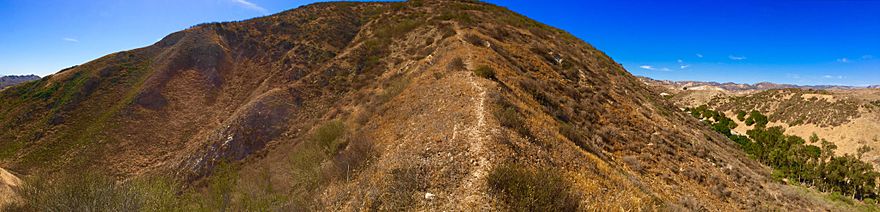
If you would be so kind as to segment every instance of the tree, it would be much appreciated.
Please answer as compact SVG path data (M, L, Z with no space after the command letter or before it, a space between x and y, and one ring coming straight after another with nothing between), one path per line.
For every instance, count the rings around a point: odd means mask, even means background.
M872 149L872 148L866 145L863 145L857 149L857 157L860 161L862 159L864 154L871 151Z
M742 110L738 110L737 113L737 119L740 121L745 121L745 117L747 114L746 112Z
M819 138L816 133L812 133L811 137L809 138L809 142L811 143L815 143L819 141Z

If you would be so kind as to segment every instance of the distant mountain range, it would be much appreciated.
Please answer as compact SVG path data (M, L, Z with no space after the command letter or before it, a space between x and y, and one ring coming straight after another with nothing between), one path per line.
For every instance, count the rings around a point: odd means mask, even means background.
M690 81L657 80L642 76L637 76L641 81L647 84L657 86L662 86L670 89L679 90L719 90L739 92L748 91L755 91L775 89L797 88L802 89L830 90L837 89L853 89L876 88L880 88L880 85L862 86L823 85L804 85L782 84L767 82L761 82L753 84L742 84L730 82L721 83L717 82Z
M40 77L35 75L23 75L19 76L13 75L9 75L11 76L0 76L0 89L11 86L26 82L40 79Z

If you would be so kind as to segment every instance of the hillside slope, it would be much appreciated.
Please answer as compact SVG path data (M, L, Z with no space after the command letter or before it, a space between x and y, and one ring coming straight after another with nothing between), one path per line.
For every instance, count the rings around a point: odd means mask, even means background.
M15 86L0 93L0 165L28 175L89 170L108 173L122 180L149 175L169 175L198 188L207 179L232 165L243 183L259 178L286 197L277 207L297 209L355 210L362 209L391 210L488 210L541 206L522 203L530 198L551 201L549 209L613 210L628 209L792 210L823 207L787 191L783 185L770 181L768 169L747 158L732 142L674 108L603 53L570 35L494 5L455 1L414 1L405 3L320 3L248 21L204 24L170 35L151 46L112 54L32 83Z

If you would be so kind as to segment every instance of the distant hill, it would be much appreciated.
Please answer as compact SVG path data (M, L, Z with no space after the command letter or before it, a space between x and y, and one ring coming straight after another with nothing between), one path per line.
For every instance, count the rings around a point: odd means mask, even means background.
M25 75L19 76L11 75L9 76L0 76L0 89L22 83L40 79L40 77L35 75Z
M786 129L786 134L807 138L814 134L835 144L838 148L835 153L841 155L845 154L856 155L860 147L867 146L875 150L866 152L862 160L880 167L880 142L880 94L880 86L804 86L768 83L748 84L684 81L655 80L644 77L638 77L646 84L674 104L683 108L704 105L733 117L739 111L750 111L755 110L767 115L770 122L767 126L780 126ZM739 126L732 131L745 135L749 128L739 121Z
M783 89L790 88L807 89L822 90L845 89L876 88L880 88L880 85L876 85L864 87L856 86L824 85L803 85L781 84L769 82L761 82L753 84L744 84L729 82L721 83L717 82L693 81L683 81L657 80L642 76L636 76L644 83L655 86L662 86L674 90L713 90L739 92L760 91L774 89Z

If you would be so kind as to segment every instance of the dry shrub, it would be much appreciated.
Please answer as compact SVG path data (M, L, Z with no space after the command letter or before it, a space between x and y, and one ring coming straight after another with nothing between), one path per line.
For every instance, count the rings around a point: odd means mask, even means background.
M372 211L402 211L411 210L416 200L415 197L417 193L426 191L428 187L426 177L426 170L418 167L405 167L392 170L390 174L391 176L386 192L380 195L376 203L372 207Z
M670 211L704 211L705 209L703 205L693 197L689 196L685 196L680 198L677 204L678 205L674 205L670 206Z
M15 189L16 193L20 195L23 202L0 209L0 211L167 211L182 206L180 199L175 194L178 186L170 181L162 179L138 180L122 183L118 183L108 176L91 172L84 172L77 174L62 174L26 179L23 185Z
M448 65L447 68L450 71L466 70L467 68L462 58L457 57L453 59L452 60Z
M627 164L628 167L634 171L641 173L644 173L646 169L645 168L640 161L637 156L624 156L623 158L623 162Z
M360 170L360 168L368 162L372 156L374 150L373 141L367 137L363 136L352 136L345 149L335 156L333 163L335 170L335 178L348 180L353 174Z
M473 45L478 46L484 46L484 41L479 37L475 35L471 34L468 34L464 35L464 40Z
M575 211L579 206L578 200L570 192L570 186L558 171L550 169L535 170L517 165L507 164L494 168L487 178L490 190L495 195L505 202L514 211Z
M402 76L396 76L387 84L382 93L378 96L379 102L384 103L389 101L398 95L403 92L403 90L410 84L410 79L406 77Z
M493 114L503 127L509 128L514 130L523 136L527 138L531 138L533 137L531 133L528 128L527 128L523 119L513 106L509 106L502 108L496 109Z

